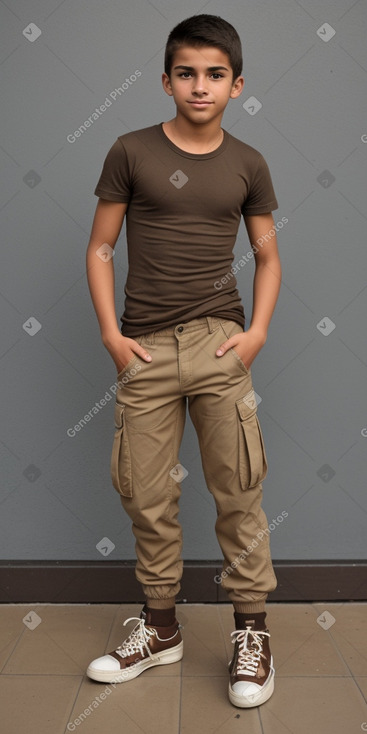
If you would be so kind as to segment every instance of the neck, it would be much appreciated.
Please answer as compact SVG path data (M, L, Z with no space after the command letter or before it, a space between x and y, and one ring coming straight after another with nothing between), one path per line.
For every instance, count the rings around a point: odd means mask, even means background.
M223 131L220 124L221 118L212 120L208 123L198 124L193 124L190 120L178 115L168 122L162 124L165 133L174 144L189 152L205 153L215 149L220 145L223 139Z

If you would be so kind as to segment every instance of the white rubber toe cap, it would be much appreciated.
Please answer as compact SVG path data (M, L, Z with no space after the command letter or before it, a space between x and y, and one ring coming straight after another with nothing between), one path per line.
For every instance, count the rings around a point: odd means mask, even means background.
M246 697L255 695L261 691L261 686L255 683L246 681L237 681L232 687L232 689L236 695Z
M274 689L274 670L273 668L265 684L262 686L252 681L236 681L232 687L229 682L229 699L234 705L243 708L257 706L263 703L269 699L273 693Z
M101 671L116 672L120 671L120 666L118 661L112 656L107 654L107 655L98 658L92 661L89 668L97 671Z

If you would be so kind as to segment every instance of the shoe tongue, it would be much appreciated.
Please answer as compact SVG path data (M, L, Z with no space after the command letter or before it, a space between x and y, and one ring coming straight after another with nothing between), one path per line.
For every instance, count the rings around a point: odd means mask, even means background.
M253 613L255 612L239 613L235 612L234 616L235 620L236 629L240 629L244 630L246 627L250 627L255 630L260 630L265 629L265 621L266 613Z

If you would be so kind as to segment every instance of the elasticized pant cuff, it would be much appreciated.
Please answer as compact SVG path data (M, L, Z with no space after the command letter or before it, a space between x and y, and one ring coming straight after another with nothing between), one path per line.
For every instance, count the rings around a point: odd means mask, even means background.
M164 599L156 599L146 597L146 605L151 609L169 609L175 606L175 597L168 598Z
M265 611L265 600L257 602L238 602L236 601L232 602L234 607L235 612L244 614L251 613L257 613Z

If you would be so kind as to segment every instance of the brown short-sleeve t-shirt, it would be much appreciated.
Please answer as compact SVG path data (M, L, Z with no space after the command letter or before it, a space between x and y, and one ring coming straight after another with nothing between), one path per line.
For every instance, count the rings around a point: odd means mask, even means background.
M132 337L158 330L199 317L210 315L235 320L244 328L245 317L235 278L229 276L234 256L233 252L241 216L267 213L278 208L268 167L264 158L258 151L224 131L223 141L215 151L204 154L193 154L180 149L166 136L162 123L119 136L108 152L94 194L109 201L127 203L126 224L129 269L125 287L125 309L121 318L123 335Z

